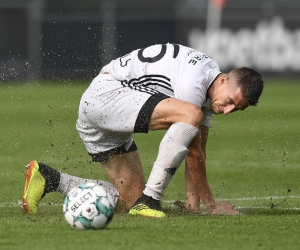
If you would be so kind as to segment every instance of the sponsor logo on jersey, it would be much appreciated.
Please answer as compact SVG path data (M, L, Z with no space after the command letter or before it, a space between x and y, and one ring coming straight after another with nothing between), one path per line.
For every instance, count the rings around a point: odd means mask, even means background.
M211 58L210 57L204 54L199 54L194 56L190 59L189 63L192 63L194 66L197 62L207 59Z

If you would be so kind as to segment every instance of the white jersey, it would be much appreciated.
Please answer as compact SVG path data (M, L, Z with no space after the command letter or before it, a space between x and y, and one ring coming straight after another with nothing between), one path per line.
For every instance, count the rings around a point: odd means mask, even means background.
M210 101L207 96L207 92L210 86L217 76L221 73L218 64L208 56L203 53L188 47L176 44L164 44L162 45L155 45L142 49L135 50L128 54L112 61L101 70L102 73L106 71L110 73L115 79L140 89L151 89L179 99L185 101L192 103L202 108L204 115L203 124L209 126L212 115L210 108Z

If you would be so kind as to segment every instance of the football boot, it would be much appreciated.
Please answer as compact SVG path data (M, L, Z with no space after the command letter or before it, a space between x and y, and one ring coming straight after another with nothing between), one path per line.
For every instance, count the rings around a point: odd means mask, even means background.
M25 176L25 183L24 192L22 196L22 208L26 213L35 214L38 212L38 204L41 199L49 192L56 191L59 185L60 176L59 172L42 163L35 161L30 161L26 166L27 170Z
M141 194L143 195L139 198L137 200L132 207L129 212L130 215L136 215L144 217L155 218L162 218L166 216L166 214L165 213L161 211L160 200L156 200L151 197L144 194Z

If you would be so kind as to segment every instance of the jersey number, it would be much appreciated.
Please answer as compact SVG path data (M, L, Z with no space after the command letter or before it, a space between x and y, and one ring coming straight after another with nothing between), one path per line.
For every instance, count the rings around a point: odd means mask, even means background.
M162 44L161 46L162 46L160 53L156 56L152 57L145 57L143 56L143 52L145 49L146 48L138 50L138 57L140 61L145 63L146 62L150 63L154 63L160 60L166 53L167 48L166 44ZM177 44L172 44L174 48L173 58L175 59L178 55L179 51L179 45Z

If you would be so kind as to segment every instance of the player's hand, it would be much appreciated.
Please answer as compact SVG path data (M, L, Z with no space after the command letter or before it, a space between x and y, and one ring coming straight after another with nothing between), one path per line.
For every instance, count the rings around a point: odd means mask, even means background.
M220 201L222 202L216 202L215 207L211 209L210 213L214 215L241 215L241 214L237 209L236 211L236 206L225 201Z

